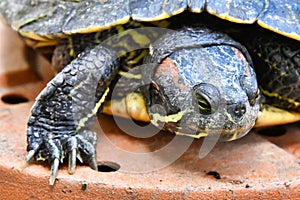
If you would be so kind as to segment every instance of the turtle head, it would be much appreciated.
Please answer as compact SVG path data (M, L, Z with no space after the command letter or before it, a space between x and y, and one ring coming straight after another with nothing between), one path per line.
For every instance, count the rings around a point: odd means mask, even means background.
M185 135L198 138L213 134L219 136L224 140L232 140L240 137L246 134L253 126L256 120L259 109L258 88L254 71L250 63L239 49L233 46L227 45L210 45L212 46L179 49L173 52L163 59L160 63L154 70L148 90L146 99L147 99L148 112L152 123L176 134Z

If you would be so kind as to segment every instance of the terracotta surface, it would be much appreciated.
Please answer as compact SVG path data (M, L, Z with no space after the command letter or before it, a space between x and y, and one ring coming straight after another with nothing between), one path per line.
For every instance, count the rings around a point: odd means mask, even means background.
M75 175L69 175L65 164L61 166L54 186L49 186L49 168L46 164L31 162L27 164L23 162L26 151L26 121L35 97L52 75L51 69L48 63L39 56L27 49L14 32L2 26L0 30L0 142L0 189L1 199L122 199L280 199L300 199L300 124L295 124L287 127L287 133L281 136L274 137L263 137L252 132L245 137L237 141L217 144L205 158L199 159L199 150L204 140L194 140L189 148L188 145L191 140L184 137L175 137L167 133L160 133L148 138L142 139L134 137L122 132L115 123L112 117L101 115L99 118L100 124L97 128L99 139L97 150L99 164L110 165L121 168L114 172L96 172L85 166L78 166ZM188 148L175 162L167 160L184 145ZM116 119L129 127L128 120ZM154 156L147 159L142 155L149 155L154 151ZM145 134L156 129L149 127ZM175 139L177 143L170 145ZM23 103L16 103L19 99ZM28 66L33 66L34 71Z

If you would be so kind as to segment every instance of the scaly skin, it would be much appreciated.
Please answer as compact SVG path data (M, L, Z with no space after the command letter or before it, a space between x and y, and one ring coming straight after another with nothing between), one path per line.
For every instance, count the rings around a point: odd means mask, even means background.
M103 102L108 90L107 89L112 80L115 78L118 68L116 61L117 56L113 51L101 46L96 46L93 48L85 51L80 57L69 64L58 74L54 78L40 94L32 108L31 115L28 121L28 126L27 130L28 142L27 150L29 152L26 158L27 162L33 156L38 160L48 160L51 165L51 173L50 184L54 184L57 173L58 165L59 161L63 161L64 157L69 156L69 172L74 174L76 159L77 156L83 163L88 163L93 169L97 169L95 148L97 139L96 135L93 131L89 130L89 126L93 124L99 108Z
M251 52L251 56L256 67L257 77L260 84L262 94L266 96L266 104L273 105L280 108L291 110L298 112L300 111L300 79L299 75L300 71L300 43L294 40L278 35L270 35L270 32L262 30L256 34L253 40L247 42L247 47L252 50Z

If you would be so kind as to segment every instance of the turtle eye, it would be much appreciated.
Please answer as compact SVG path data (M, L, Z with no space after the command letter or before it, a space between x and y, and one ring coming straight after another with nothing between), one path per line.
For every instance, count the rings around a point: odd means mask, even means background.
M195 98L197 101L197 105L199 109L202 114L210 114L212 113L212 109L211 105L206 97L198 93L195 94Z
M201 83L193 87L194 97L195 106L199 109L200 113L206 115L214 113L218 108L219 104L220 97L218 89L213 85L205 83Z
M157 83L153 81L151 83L152 88L153 88L157 91L159 91L159 87Z
M260 96L260 90L258 89L256 93L255 97L250 100L250 105L253 106L255 105L258 100L259 102Z
M152 113L169 114L173 114L178 112L178 109L172 106L171 105L169 100L165 94L164 91L163 87L162 87L155 82L153 80L152 83L150 85L150 89L149 93L150 97L150 104L153 105L160 105L155 107L156 110L152 110Z
M154 82L153 81L150 85L150 90L151 102L157 104L163 104L163 100L161 92L158 85Z
M257 81L256 80L255 75L251 76L240 76L240 84L242 88L246 93L248 97L249 104L252 106L254 106L259 99L260 97L260 93L257 85Z

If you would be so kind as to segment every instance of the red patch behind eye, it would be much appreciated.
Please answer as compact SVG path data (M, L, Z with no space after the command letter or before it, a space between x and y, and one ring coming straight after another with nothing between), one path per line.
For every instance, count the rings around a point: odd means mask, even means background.
M157 68L155 74L156 77L164 76L168 76L171 77L174 83L177 87L182 89L183 90L188 91L188 88L184 85L180 83L179 82L179 73L178 75L179 70L175 64L171 59L167 57L162 62Z
M240 50L236 48L232 47L232 48L234 52L237 56L243 63L245 67L247 75L247 76L251 76L250 67L249 69L249 64L244 56Z
M170 58L166 58L166 60L165 58L159 66L158 66L156 71L155 76L170 75L173 77L178 76L178 71L179 71L175 64Z

